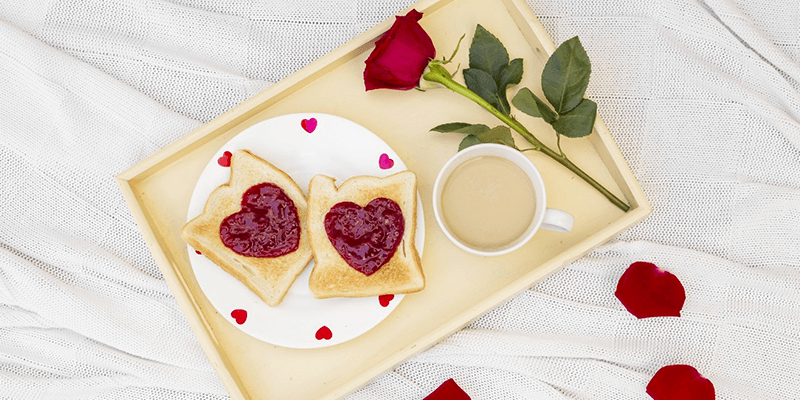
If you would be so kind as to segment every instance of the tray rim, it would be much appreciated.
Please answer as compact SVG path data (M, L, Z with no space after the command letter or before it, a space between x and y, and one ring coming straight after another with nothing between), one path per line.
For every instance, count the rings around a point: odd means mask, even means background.
M136 185L169 163L173 157L181 157L215 137L213 133L224 132L255 116L283 98L281 94L299 84L303 87L345 62L350 53L362 51L391 27L395 16L390 17L330 52L208 122L117 175L115 179L151 253L213 368L232 398L244 400L252 399L242 381L233 369L229 359L175 262L161 245L154 222L136 192ZM357 389L378 375L417 353L430 347L556 271L562 266L583 256L599 245L645 218L653 210L639 184L599 114L594 127L597 134L591 135L590 140L599 140L608 153L608 159L602 159L605 165L613 164L617 171L609 171L627 184L620 186L631 206L630 210L619 219L569 247L589 249L578 253L562 252L471 307L456 315L440 326L376 364L372 368L354 376L321 398L327 400L337 399ZM549 56L556 48L552 39L524 0L497 0L504 4L524 36L534 35ZM428 13L457 0L422 0L396 13L401 16L413 8Z

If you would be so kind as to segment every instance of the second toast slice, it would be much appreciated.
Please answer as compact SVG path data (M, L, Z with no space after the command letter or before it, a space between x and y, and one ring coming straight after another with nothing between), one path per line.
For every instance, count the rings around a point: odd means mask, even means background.
M309 203L308 230L315 262L309 281L309 290L316 298L345 297L359 297L416 292L424 288L425 284L420 258L415 245L417 211L416 176L412 171L404 171L384 178L369 176L360 176L349 179L337 188L332 177L321 175L313 176L309 186Z

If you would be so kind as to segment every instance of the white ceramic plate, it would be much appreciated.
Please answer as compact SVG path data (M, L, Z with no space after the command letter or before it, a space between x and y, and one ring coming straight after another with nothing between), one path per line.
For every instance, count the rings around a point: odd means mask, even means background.
M407 169L398 155L380 138L365 128L349 120L333 115L314 113L285 115L265 120L246 129L222 146L207 165L197 183L190 202L187 221L200 214L210 193L219 186L228 182L231 169L220 164L219 159L240 149L247 149L281 169L293 178L307 195L309 181L315 174L324 174L337 179L337 186L350 177L361 175L386 176ZM403 295L357 298L315 299L308 290L308 279L314 264L313 260L296 280L279 307L270 307L244 285L193 249L189 248L190 261L199 285L213 306L235 326L251 336L275 345L293 348L314 348L330 346L355 338L372 328L387 317L402 300ZM418 251L422 254L424 239L424 217L420 199L418 195L416 242Z

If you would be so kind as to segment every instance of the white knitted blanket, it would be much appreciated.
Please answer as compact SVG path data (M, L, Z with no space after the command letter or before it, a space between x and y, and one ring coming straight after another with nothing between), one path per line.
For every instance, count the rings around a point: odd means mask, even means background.
M691 364L715 384L718 399L800 399L800 3L793 1L741 0L527 0L557 44L578 34L592 59L593 71L588 91L654 208L651 217L435 346L400 365L353 394L348 399L420 399L451 376L475 399L647 399L644 389L651 376L665 364ZM221 399L228 398L153 261L112 177L164 146L409 5L411 0L227 0L3 0L0 4L0 399ZM680 277L688 294L681 318L635 319L613 295L617 279L631 262L650 261Z

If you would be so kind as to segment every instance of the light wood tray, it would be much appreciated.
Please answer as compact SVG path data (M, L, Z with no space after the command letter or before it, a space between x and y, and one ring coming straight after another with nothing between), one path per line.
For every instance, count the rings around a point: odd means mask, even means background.
M437 342L491 309L644 218L651 211L646 199L600 117L588 139L564 139L561 146L579 166L632 206L625 214L582 180L544 155L527 153L541 170L548 192L548 205L574 214L576 227L568 234L540 231L526 247L505 256L488 258L470 255L451 244L434 221L431 199L432 185L441 166L456 150L462 135L428 132L440 123L460 121L496 126L501 123L474 103L445 89L403 92L384 90L365 92L362 77L365 61L377 38L392 25L392 17L117 176L118 183L154 257L215 370L234 399L334 399L346 395L393 366ZM214 309L198 286L189 261L186 245L179 235L196 181L213 154L227 141L251 125L270 117L297 112L316 112L340 115L366 127L385 140L417 175L426 223L423 264L428 286L421 292L409 295L388 318L373 329L352 341L326 348L307 350L282 348L259 341L238 330ZM468 65L468 46L477 23L483 25L506 45L512 58L523 57L525 69L523 82L511 91L526 86L541 96L539 80L547 58L555 49L553 42L523 0L424 0L412 6L425 14L420 22L437 45L438 58L451 55L461 34L468 34L455 62ZM519 114L518 119L547 144L555 147L555 134L544 122ZM517 136L517 144L523 148L526 142Z

